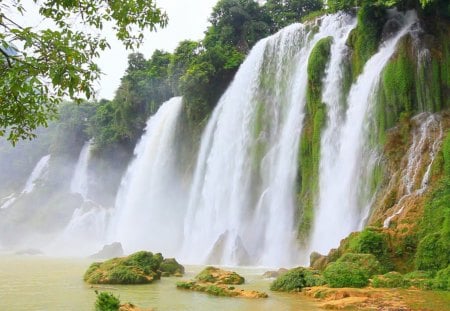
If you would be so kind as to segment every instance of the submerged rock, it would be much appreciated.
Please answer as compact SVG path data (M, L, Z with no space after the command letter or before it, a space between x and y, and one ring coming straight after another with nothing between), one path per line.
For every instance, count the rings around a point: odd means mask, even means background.
M275 271L268 271L264 272L263 277L264 278L277 278L282 275L289 271L289 270L285 268L281 268Z
M244 283L245 279L237 273L230 271L228 271L213 267L207 267L196 276L194 281L189 281L177 282L177 288L201 292L216 296L231 297L260 298L266 298L268 297L267 293L249 290L240 289L230 285L239 285Z
M121 243L117 242L108 245L106 245L98 252L90 256L89 258L96 259L107 259L116 257L120 257L124 255L124 252Z
M175 259L164 259L160 253L155 254L145 251L140 251L127 257L110 259L102 263L96 262L89 267L84 276L84 280L91 284L142 284L151 283L155 280L159 280L161 276L182 275L184 272L184 267L177 263Z

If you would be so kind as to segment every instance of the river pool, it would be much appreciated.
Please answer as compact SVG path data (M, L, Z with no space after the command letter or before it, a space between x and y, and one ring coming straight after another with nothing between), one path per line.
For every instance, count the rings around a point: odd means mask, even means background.
M23 257L19 256L1 256L0 261L0 311L83 311L93 310L95 299L95 289L83 282L82 277L85 271L92 261L84 259L72 259L50 258L38 256ZM204 294L176 289L175 283L181 278L165 278L150 285L118 286L104 286L97 289L111 292L120 297L121 302L131 302L141 307L150 308L161 311L193 310L197 311L226 310L234 311L255 310L259 311L270 310L306 310L311 311L320 310L313 301L301 295L269 292L270 281L261 277L263 269L230 268L246 278L245 288L263 291L269 293L269 299L255 299L216 297ZM181 279L191 279L204 267L199 266L186 266L186 275Z

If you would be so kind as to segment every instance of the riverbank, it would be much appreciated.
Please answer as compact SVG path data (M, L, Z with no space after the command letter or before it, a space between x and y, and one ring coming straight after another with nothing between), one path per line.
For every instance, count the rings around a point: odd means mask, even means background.
M444 311L450 310L450 292L442 291L431 291L417 290L373 288L369 287L365 288L339 288L317 287L303 289L302 295L313 298L320 302L318 307L329 310L369 310L410 311L421 310Z

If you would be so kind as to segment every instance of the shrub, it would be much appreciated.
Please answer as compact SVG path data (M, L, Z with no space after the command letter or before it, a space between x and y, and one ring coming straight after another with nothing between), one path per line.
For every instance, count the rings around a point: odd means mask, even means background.
M342 256L337 262L348 262L356 265L363 271L365 275L369 278L374 275L382 272L383 270L379 262L374 255L370 254L361 254L347 253Z
M324 272L325 281L329 284L330 287L363 287L367 285L370 277L381 272L382 269L380 264L373 254L362 254L346 253L335 262L328 265Z
M271 284L270 289L274 291L298 291L305 287L318 286L325 284L325 282L323 278L318 271L301 267L299 267L290 270L286 273L280 276Z
M416 254L415 261L415 265L417 270L432 270L436 271L444 268L448 265L450 260L449 258L450 250L447 244L442 237L440 233L434 233L428 235L420 241Z
M366 274L364 270L360 268L357 264L350 262L341 262L337 261L328 265L324 272L324 277L329 286L334 288L339 287L363 287L367 285L369 279Z
M387 257L388 251L388 246L387 241L386 234L374 231L369 228L367 228L361 232L355 236L356 237L349 242L349 249L351 252L365 254L373 254L380 263L382 263L386 270L390 270L392 265L389 261Z
M423 290L427 290L432 289L433 285L433 278L435 273L431 271L414 271L404 275L404 279L409 283L409 285Z
M436 276L433 283L433 287L434 289L445 290L450 290L450 264L448 267L437 272Z
M97 298L95 304L95 311L118 311L120 306L120 300L115 296L112 293L102 292L98 294L97 293Z
M390 272L383 275L378 275L373 278L372 282L372 286L376 288L405 288L409 287L409 282L406 280L404 278L400 273L396 272Z

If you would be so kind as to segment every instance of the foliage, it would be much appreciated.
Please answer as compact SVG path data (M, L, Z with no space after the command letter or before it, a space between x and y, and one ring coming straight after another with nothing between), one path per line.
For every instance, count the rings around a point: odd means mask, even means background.
M140 284L149 283L160 278L163 271L165 276L169 276L175 273L180 273L184 272L184 268L182 266L178 266L178 270L169 271L167 264L161 268L161 266L164 261L163 256L159 253L154 254L146 251L140 251L127 257L110 259L102 263L94 263L89 267L84 276L84 280L91 284Z
M305 287L319 286L325 283L322 277L318 271L301 267L299 267L290 270L284 274L280 276L271 284L270 289L274 291L299 291Z
M97 294L97 298L95 304L95 311L118 311L120 307L120 302L119 298L118 298L111 293L103 292L101 292Z
M447 266L450 262L450 252L449 241L442 236L441 233L434 233L426 236L419 242L417 250L415 257L415 265L417 270L438 270L443 268Z
M323 2L320 0L267 0L264 6L264 9L270 17L271 17L272 21L271 25L274 30L278 30L284 27L293 23L299 22L307 15L312 12L316 12L321 10L323 6Z
M325 280L329 286L333 288L346 287L363 287L367 285L369 280L363 270L355 264L350 262L333 262L327 266L323 274Z
M303 129L300 142L299 163L299 169L300 175L298 179L301 183L299 187L301 191L300 196L302 203L302 210L299 227L299 235L303 239L308 235L313 221L314 195L317 191L319 170L321 132L326 120L326 109L325 105L322 101L322 85L326 67L329 61L332 37L327 37L318 41L311 52L308 62L307 72L308 76L307 99L306 112Z
M433 288L435 289L444 290L449 290L450 292L450 265L443 269L438 271L434 280L433 284Z
M364 65L367 61L377 50L381 38L382 28L386 20L386 12L384 8L366 3L359 9L357 19L358 20L357 27L350 33L348 45L353 48L352 59L352 72L354 81L358 75L362 72Z
M374 255L379 262L383 265L385 270L389 270L393 267L388 258L389 250L388 251L387 235L384 233L375 231L370 228L366 228L349 241L349 251L351 252L365 254L370 254Z
M245 278L236 273L231 271L226 271L210 266L208 266L199 273L195 278L197 280L201 282L213 283L216 284L235 285L239 285L245 282Z
M116 92L116 95L113 101L102 100L99 104L96 112L90 121L89 134L95 138L95 144L98 149L102 150L111 145L126 146L133 147L142 133L145 123L150 115L156 112L161 104L173 96L168 79L168 67L171 60L171 54L156 50L148 61L139 53L130 54L128 60L128 67L125 75L121 80L121 84Z
M0 5L0 48L2 75L0 82L0 136L5 136L14 144L17 140L34 137L33 131L38 127L47 125L47 120L56 115L58 105L64 96L79 102L85 97L90 98L94 92L93 82L100 76L100 70L95 61L101 51L110 48L107 40L92 31L74 29L72 23L74 16L81 25L78 29L88 29L101 30L106 23L113 22L117 37L129 48L139 46L143 39L143 29L153 30L158 26L165 27L168 17L151 1L136 0L118 1L85 0L81 1L48 0L40 2L33 0L26 8L23 0L3 1ZM57 26L57 29L32 27L27 26L28 6L38 9L41 16L44 20Z
M362 287L367 285L370 277L381 272L382 267L373 254L360 254L346 253L335 262L330 263L323 272L324 278L327 283L331 287Z
M376 288L405 288L409 287L409 282L405 280L401 273L395 272L390 272L383 275L375 275L372 281L372 286Z

